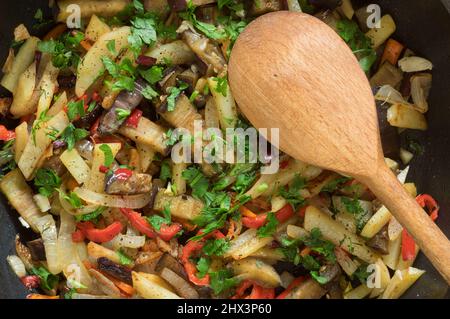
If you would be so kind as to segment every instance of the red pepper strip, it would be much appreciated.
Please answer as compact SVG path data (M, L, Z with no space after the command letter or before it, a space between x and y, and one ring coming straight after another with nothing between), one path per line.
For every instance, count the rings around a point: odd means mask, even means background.
M256 229L261 227L266 223L267 215L266 213L262 213L264 214L260 214L255 217L242 217L242 223L245 227L250 228L256 228Z
M308 206L304 206L300 208L298 212L299 216L303 218L305 217L306 210Z
M170 225L162 224L159 233L158 231L158 235L162 240L166 241L170 241L182 228L182 225L177 223L174 223Z
M413 237L408 233L406 229L403 229L402 234L402 241L401 246L402 244L402 257L404 261L413 260L415 256L415 243Z
M196 285L201 286L207 286L210 282L210 277L208 273L202 278L198 278L196 274L197 274L197 269L195 264L191 262L190 258L196 251L201 251L204 245L203 242L197 241L189 241L183 248L181 257L181 261L184 267L190 281Z
M267 213L263 213L265 214L260 214L255 217L242 217L242 224L248 228L259 228L263 226L266 222L267 217ZM294 215L294 212L291 205L290 204L286 204L286 205L275 213L275 216L279 223L282 223L286 221Z
M109 168L104 165L100 165L99 167L99 171L102 173L106 173L105 174L109 171Z
M275 293L274 288L265 288L256 284L254 284L253 287L251 294L249 295L247 299L274 299L275 297Z
M94 225L90 222L86 222L78 223L77 226L89 240L95 242L100 243L107 242L111 240L121 232L123 228L123 226L118 220L110 225L103 229L98 229L94 228Z
M21 281L27 289L34 289L40 286L40 280L39 276L35 275L30 275L19 278Z
M236 294L230 299L274 299L275 295L274 288L265 288L257 284L250 280L244 280L236 290ZM245 296L246 289L247 290L252 286L252 290L250 294L251 295Z
M137 128L139 122L141 118L143 113L141 110L137 109L135 109L128 118L125 123L126 126Z
M413 237L408 233L406 229L403 229L402 234L402 258L404 261L413 260L416 254L415 243ZM439 207L437 203L433 197L427 194L423 194L416 197L416 201L422 208L426 208L429 212L430 217L434 222L438 216Z
M85 238L84 234L82 230L79 229L77 230L76 231L72 233L72 241L75 242L82 242L86 239Z
M99 94L98 92L93 92L92 96L92 100L96 101L97 103L101 103L102 99L102 98Z
M91 136L95 136L97 134L97 130L99 126L100 120L100 116L93 124L90 129L90 134Z
M281 223L285 222L294 215L294 211L291 205L289 204L287 204L275 213L275 217L276 217L279 223Z
M289 164L289 159L282 161L279 166L281 170L282 169L285 169Z
M439 210L439 206L435 200L431 195L427 194L422 194L418 196L417 195L416 200L419 205L424 208L426 207L428 210L431 218L434 222L437 219Z
M8 141L15 138L16 136L15 131L9 130L3 125L0 125L0 140L4 141Z
M276 299L285 299L288 294L295 288L299 286L305 279L307 277L303 276L301 276L296 278L288 285L288 286L285 290L276 297Z
M119 168L114 171L114 175L120 180L126 180L130 178L132 176L133 172L132 170L125 168Z
M151 226L145 218L141 216L141 214L130 209L124 208L120 208L120 210L124 216L128 219L133 227L150 238L155 238L156 234Z
M202 250L204 243L203 241L209 238L213 237L217 239L223 238L226 236L218 230L215 230L203 238L202 241L189 241L183 248L182 252L181 261L184 267L190 281L196 285L201 286L205 286L209 285L210 281L210 277L207 273L203 278L198 278L196 275L197 271L196 264L192 263L190 259L195 252ZM200 230L196 235L201 235L203 230Z

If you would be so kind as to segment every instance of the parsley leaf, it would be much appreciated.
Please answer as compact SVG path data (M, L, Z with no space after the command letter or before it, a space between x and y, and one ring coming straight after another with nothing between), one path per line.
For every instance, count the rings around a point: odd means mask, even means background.
M159 179L161 179L165 184L169 178L170 180L172 176L171 169L169 162L169 160L164 160L161 164L160 174Z
M42 52L51 54L52 58L52 62L54 66L58 68L62 68L77 67L80 60L80 56L78 52L79 46L81 41L84 40L84 36L82 32L76 32L75 34L67 33L56 40L52 40L40 41L37 46L38 50Z
M327 192L331 193L337 190L338 187L342 184L350 180L350 178L344 177L339 177L329 182L324 186L322 187L321 192Z
M79 128L75 128L75 127L71 122L64 130L61 135L61 140L65 142L67 144L68 150L72 150L74 147L76 142L82 140L88 136L90 134L87 130Z
M233 275L232 271L228 269L222 269L216 272L210 272L210 286L213 290L216 295L220 294L238 285L239 284L239 280L238 278L234 278Z
M41 266L39 267L34 267L30 269L30 273L39 277L40 279L40 287L43 289L48 291L53 289L54 288L55 288L58 283L59 279L60 278L56 275L51 274L45 267Z
M64 199L65 200L73 207L77 209L83 207L82 201L81 200L77 194L73 192L71 192L68 194L67 194L63 192L59 189L56 190L61 193Z
M85 115L84 104L84 100L80 100L78 101L72 101L68 103L67 108L67 114L70 121L72 121L76 119L79 115L81 117Z
M34 122L31 132L32 138L34 145L36 145L36 134L37 132L41 127L44 122L46 122L52 118L49 116L47 116L47 110L42 112L41 112L38 119Z
M75 218L77 222L83 221L87 221L96 220L106 209L106 207L100 206L93 211L89 213L81 215L75 215Z
M116 108L115 113L116 111L117 120L120 121L124 120L130 116L131 112L130 110L126 110L121 108Z
M222 76L224 77L216 77L212 79L217 82L217 84L215 90L216 92L221 93L225 98L227 95L228 85L227 76Z
M159 93L154 90L150 85L149 85L145 87L143 91L142 89L142 94L146 99L151 100L154 98L159 96Z
M124 252L121 247L121 249L116 252L119 258L120 264L124 265L125 266L131 265L133 262L133 260L126 254Z
M257 233L258 237L269 237L273 235L274 234L279 223L275 215L275 213L271 212L270 211L267 215L267 219L266 224L261 227L257 230Z
M54 170L47 168L41 168L37 170L34 180L34 184L38 189L39 193L44 196L47 197L51 196L56 188L57 190L60 186L62 181L61 179Z
M14 144L15 140L13 139L5 143L0 151L0 166L1 164L0 178L4 176L3 175L16 167L16 163L14 159Z
M187 1L187 7L186 12L179 13L182 18L191 22L193 26L208 37L215 40L224 39L226 35L225 31L216 27L215 25L199 21L198 21L194 12L196 7L191 0Z
M203 247L203 252L208 256L221 256L228 250L230 246L230 241L225 238L221 238L219 239L210 239L206 241Z
M147 70L139 69L138 73L148 82L153 85L163 79L163 67L159 66L153 66Z
M109 145L105 144L101 144L99 148L104 154L105 159L104 160L104 164L107 168L108 167L113 163L114 159L114 157L111 149Z
M298 206L302 205L304 202L304 198L300 195L299 191L303 188L305 187L305 179L302 178L298 175L297 174L287 189L285 187L281 187L278 192L279 195L286 199L287 202L292 206L294 210L296 210Z
M206 193L209 187L209 182L205 175L201 172L199 168L192 166L182 172L182 176L187 182L190 187L191 187L193 196L201 200Z
M116 47L116 43L114 39L107 41L107 47L110 53L114 54L112 55L117 55Z
M174 110L176 106L176 100L183 90L187 89L189 85L183 82L181 83L180 83L179 87L170 87L168 90L169 94L167 98L167 110L170 112Z
M155 20L152 18L134 17L131 21L132 28L131 29L131 34L128 38L128 41L133 51L138 54L144 44L151 45L155 43L157 39L157 36L155 28L156 24Z
M209 258L201 257L198 261L196 265L197 271L197 277L199 278L203 278L208 272L211 262Z
M171 222L171 215L169 205L166 205L162 213L163 213L164 218L158 215L153 215L147 218L152 227L158 231L160 231L162 225L164 224L169 225Z

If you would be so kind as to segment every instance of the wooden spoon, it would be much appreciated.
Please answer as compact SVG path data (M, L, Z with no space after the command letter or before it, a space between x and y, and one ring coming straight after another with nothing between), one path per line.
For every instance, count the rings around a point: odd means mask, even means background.
M293 157L311 164L352 176L368 186L412 236L443 277L450 283L450 242L427 214L405 190L385 163L381 145L374 97L366 76L360 67L353 53L335 31L318 19L306 14L282 11L264 15L252 22L239 37L232 51L229 66L229 77L231 90L241 110L256 128L280 128L280 149Z

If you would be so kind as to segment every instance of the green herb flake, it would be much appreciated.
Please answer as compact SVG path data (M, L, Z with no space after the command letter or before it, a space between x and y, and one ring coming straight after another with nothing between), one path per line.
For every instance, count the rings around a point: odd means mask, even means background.
M275 213L271 212L270 211L267 215L267 219L266 224L261 227L257 230L257 235L260 237L269 237L273 235L276 231L276 229L279 223L275 215Z
M37 187L40 194L46 197L50 197L55 190L59 188L62 182L61 178L57 174L54 170L47 168L41 168L37 170L34 180L34 185Z
M103 152L104 156L104 166L109 167L114 161L114 157L111 149L109 145L105 144L103 144L98 148Z

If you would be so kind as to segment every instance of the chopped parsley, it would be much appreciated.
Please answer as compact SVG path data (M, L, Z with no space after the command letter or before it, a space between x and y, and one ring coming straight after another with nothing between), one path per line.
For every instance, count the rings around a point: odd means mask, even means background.
M169 225L171 222L171 215L169 205L166 205L162 213L164 217L157 215L153 215L147 218L148 221L155 230L160 231L162 225L164 224Z
M183 90L187 89L189 87L187 83L181 82L178 87L170 87L168 90L169 96L168 94L167 101L167 110L170 112L174 110L175 110L176 104L176 100Z
M105 144L103 144L98 148L103 152L104 156L104 164L107 168L108 167L114 162L114 157L111 149L109 145Z
M82 140L88 136L89 132L86 129L76 128L71 122L64 130L61 135L61 140L65 142L67 145L68 150L72 150L74 147L76 142Z
M179 14L182 18L191 22L194 27L205 35L209 38L217 40L226 38L226 32L222 29L217 28L215 25L197 20L196 16L194 12L196 7L191 0L187 0L187 10Z
M37 170L34 180L34 184L38 189L39 193L47 198L53 194L54 190L59 188L62 182L61 178L57 174L53 169L47 168L41 168Z
M110 53L114 54L112 55L117 55L116 47L116 43L114 39L107 41L107 47Z
M102 213L106 210L106 207L100 206L93 211L89 213L81 215L75 215L76 222L85 221L97 220Z
M203 174L199 168L192 166L182 172L182 176L187 182L190 187L191 187L193 196L201 200L206 193L209 187L209 182L205 175Z
M226 76L222 76L224 77L217 77L213 78L217 83L215 90L216 92L221 93L225 98L227 95L228 85L228 81Z
M79 48L80 42L84 40L84 34L81 32L75 32L75 34L69 33L64 34L56 40L52 40L40 41L37 46L38 50L42 52L51 54L52 58L52 62L55 67L62 69L72 67L77 67L80 61Z
M85 115L84 104L84 100L82 99L78 101L72 101L67 104L67 114L70 121L72 121L79 117L81 117Z
M159 66L153 66L150 68L145 70L141 69L138 71L141 76L149 83L153 85L162 80L163 76L163 67Z
M219 239L210 239L206 241L203 247L203 252L208 256L221 256L228 250L230 246L230 241L225 238L221 238Z
M261 227L257 230L257 235L260 237L269 237L273 235L274 234L279 223L275 215L275 213L271 212L270 211L267 215L267 219L266 224Z
M77 194L73 192L71 192L68 194L64 193L58 189L57 190L69 204L73 207L77 209L83 207L82 201L81 200Z
M298 175L296 175L291 183L286 190L285 186L280 188L278 192L279 195L286 199L286 200L293 208L295 210L300 206L304 204L305 200L304 199L300 194L299 191L305 187L305 179L302 178Z
M133 259L128 256L121 248L116 252L119 258L120 264L121 264L125 266L131 265L133 263Z
M172 176L170 164L168 159L165 160L161 162L160 174L159 179L163 181L163 182L167 182L167 180L171 179Z
M229 269L222 269L216 272L211 272L209 273L210 277L210 286L213 290L214 294L218 295L225 292L238 285L239 283L239 279L234 277L232 271Z
M122 121L129 117L131 113L131 111L130 110L126 110L121 108L116 108L115 112L116 112L117 119L118 121Z
M59 276L51 274L45 267L41 266L39 267L34 267L30 269L30 273L39 277L40 279L40 287L44 290L49 291L55 288L58 283L59 280Z
M209 258L201 257L197 262L196 266L197 270L197 274L196 274L199 279L204 278L207 274L210 267L211 261Z
M350 178L344 177L339 177L329 182L324 186L322 187L321 192L327 192L331 193L337 190L339 186L346 182L350 180Z

